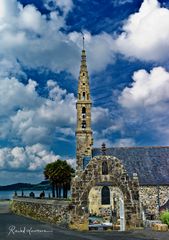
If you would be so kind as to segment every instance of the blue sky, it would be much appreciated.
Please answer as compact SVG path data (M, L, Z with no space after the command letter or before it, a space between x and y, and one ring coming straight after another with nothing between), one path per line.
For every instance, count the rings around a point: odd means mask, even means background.
M85 36L85 44L90 80L91 94L93 102L92 115L92 128L94 132L94 146L100 147L103 142L108 146L145 146L149 145L162 146L169 145L169 130L168 126L169 112L169 40L169 1L145 0L92 0L0 0L0 7L0 124L0 185L18 182L38 182L43 180L43 168L46 164L59 158L66 159L73 165L75 164L75 138L76 112L75 108L82 41L81 30Z

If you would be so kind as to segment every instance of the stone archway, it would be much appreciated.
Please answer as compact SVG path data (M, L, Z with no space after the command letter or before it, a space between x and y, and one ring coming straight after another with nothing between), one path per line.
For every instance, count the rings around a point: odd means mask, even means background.
M134 225L137 218L137 223L140 216L139 199L139 186L138 179L134 174L134 177L129 177L123 165L120 160L115 157L111 156L106 156L97 156L90 160L84 171L75 176L72 185L72 201L75 208L72 214L72 219L75 217L81 219L84 215L84 208L85 210L86 216L89 215L89 200L88 198L91 188L99 185L104 186L108 185L114 187L118 187L123 194L123 198L120 199L121 204L120 206L121 212L124 212L123 217L121 217L121 226L122 226L121 230L128 229ZM108 170L108 174L104 175L102 173L102 168L103 162L107 162Z
M99 221L102 225L114 227L112 229L124 231L125 229L125 222L124 203L124 199L123 194L119 188L117 187L110 186L105 188L109 188L110 194L110 196L108 193L108 197L110 197L110 201L106 202L102 201L103 200L102 198L103 190L106 186L94 186L96 187L92 187L89 193L88 200L89 198L89 203L88 207L90 223L89 225L94 225L96 222L96 226L97 225Z

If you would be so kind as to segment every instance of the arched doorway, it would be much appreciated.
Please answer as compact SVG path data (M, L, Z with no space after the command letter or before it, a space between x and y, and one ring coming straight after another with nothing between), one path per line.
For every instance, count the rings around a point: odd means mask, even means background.
M89 229L94 229L100 226L104 227L105 225L105 228L109 227L115 230L119 230L124 231L125 229L125 218L123 193L118 187L108 186L94 186L96 187L92 187L89 193L88 199L89 205L88 207L89 211Z

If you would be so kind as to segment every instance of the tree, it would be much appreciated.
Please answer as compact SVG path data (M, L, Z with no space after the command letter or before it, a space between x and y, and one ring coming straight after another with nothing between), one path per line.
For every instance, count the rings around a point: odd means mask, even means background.
M70 190L70 185L72 176L74 173L74 169L64 160L57 160L57 161L47 164L44 170L44 174L46 179L49 179L52 185L52 194L54 198L55 196L55 190L56 192L56 196L57 198L61 198L61 192L63 188L63 193L62 197L64 198L68 198L67 197L68 190Z

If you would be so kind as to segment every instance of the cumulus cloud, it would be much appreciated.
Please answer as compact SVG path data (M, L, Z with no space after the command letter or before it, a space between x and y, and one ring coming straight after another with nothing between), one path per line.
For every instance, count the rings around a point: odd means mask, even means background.
M15 0L2 0L0 3L0 32L1 36L0 43L1 46L0 51L0 56L7 56L16 61L16 59L28 68L36 68L40 67L43 69L49 69L55 72L66 71L77 77L79 70L78 68L80 63L80 51L82 48L82 37L81 33L75 32L68 34L62 32L61 29L67 29L66 20L65 20L68 13L72 8L73 4L71 0L61 1L44 1L44 4L50 5L52 3L57 7L46 15L42 15L40 11L38 11L34 5L29 5L23 6ZM103 70L109 63L112 63L113 57L111 49L113 45L111 36L105 33L93 36L88 32L86 32L86 47L88 50L88 60L90 73ZM60 14L59 9L63 11L64 14Z
M95 72L104 70L108 64L112 64L114 61L114 52L115 48L113 43L114 41L112 37L108 34L104 32L99 34L100 35L91 35L91 33L87 31L84 31L85 41L85 47L87 50L87 59L89 68L89 72ZM81 48L82 44L82 34L77 32L71 32L69 35L70 40L75 43Z
M168 111L169 97L168 93L169 91L169 73L162 67L157 67L148 72L144 69L136 71L133 75L133 82L130 87L125 87L120 96L119 97L118 101L121 106L123 110L124 122L125 127L129 129L137 129L135 136L139 134L148 134L152 136L153 140L156 139L156 144L165 145L169 144L169 140L168 123L169 115Z
M37 84L36 82L30 79L27 85L25 85L20 82L15 78L10 78L12 79L6 78L0 78L0 115L1 117L10 115L18 109L28 108L32 108L35 106L31 103L35 103L34 104L39 106L41 99L37 94L35 90L35 88Z
M131 86L132 87L126 87L119 98L119 103L124 107L128 108L147 107L153 107L154 110L164 110L163 108L161 109L159 108L165 106L169 100L169 72L168 72L162 67L157 67L152 69L150 73L143 69L138 71L133 74L133 82Z
M56 155L52 152L48 151L44 145L39 144L35 144L35 145L23 147L5 148L1 148L0 151L0 169L3 170L12 170L10 169L18 170L16 169L22 170L26 169L27 170L34 171L43 169L43 168L47 163L55 161L61 157L58 155Z
M95 126L95 124L100 124L104 122L105 125L106 121L107 119L108 121L109 114L109 110L108 108L96 107L92 107L92 122ZM103 117L104 115L104 119Z
M15 60L17 59L12 59L7 57L3 57L1 58L0 59L0 78L12 77L13 76L19 77L25 79L26 79L26 75L22 70L20 64Z
M0 139L7 140L16 144L32 145L37 143L48 144L48 145L57 140L62 141L70 141L74 136L76 121L76 99L73 93L68 93L66 89L60 88L57 83L52 80L48 80L46 88L48 95L45 97L40 96L37 91L37 82L30 79L27 84L22 84L17 78L0 78L0 114L1 118L0 133ZM108 115L108 109L104 109L100 107L93 107L92 121L97 125L100 126L100 124L104 126ZM50 138L45 137L50 135Z
M48 97L46 98L39 95L36 90L37 83L35 81L31 80L28 81L27 86L20 82L15 78L6 78L4 79L0 79L0 111L1 121L0 134L0 138L7 138L12 140L13 138L25 144L34 144L38 142L42 142L46 141L46 136L51 135L51 142L52 140L52 136L54 137L56 133L60 133L63 136L72 136L72 128L74 128L76 115L75 106L76 99L73 94L69 93L65 90L61 89L58 85L51 80L48 81ZM53 83L53 87L51 86Z
M52 70L58 72L62 70L66 70L70 72L74 72L73 71L71 64L75 63L79 56L77 47L75 47L74 43L70 42L66 34L61 33L60 28L65 27L65 15L61 16L58 11L51 11L47 17L47 15L43 15L36 9L34 5L27 5L24 7L19 3L15 0L2 0L0 3L0 32L1 36L0 43L1 47L0 51L0 55L9 56L12 58L17 59L28 68L35 68L39 67L48 68ZM60 1L58 5L62 5ZM63 8L67 4L63 4Z
M15 0L2 0L0 3L0 32L1 36L0 43L1 47L0 52L0 58L9 59L13 62L19 61L28 68L34 68L49 69L55 72L68 71L77 77L79 69L80 51L82 47L82 38L81 33L77 32L64 33L60 29L67 28L66 19L68 12L72 10L73 4L71 0L62 1L48 0L44 0L44 5L52 8L48 15L43 15L38 11L34 5L27 5L24 7ZM85 44L87 51L87 56L90 73L101 71L105 69L108 64L112 64L114 60L114 52L120 52L130 57L131 56L146 60L164 60L168 57L166 49L169 49L169 45L168 41L169 33L168 27L169 23L169 10L160 6L157 0L144 0L138 12L131 15L124 25L122 34L114 40L112 36L104 32L97 35L91 35L91 33L84 30L85 38ZM121 0L120 5L131 1L129 0ZM60 15L59 9L65 13Z
M135 57L142 60L153 61L163 61L168 59L169 43L168 38L169 40L169 11L167 8L161 7L159 2L156 0L144 0L138 12L131 15L125 23L122 30L123 30L122 34L117 38L116 42L116 46L119 52L129 57Z

